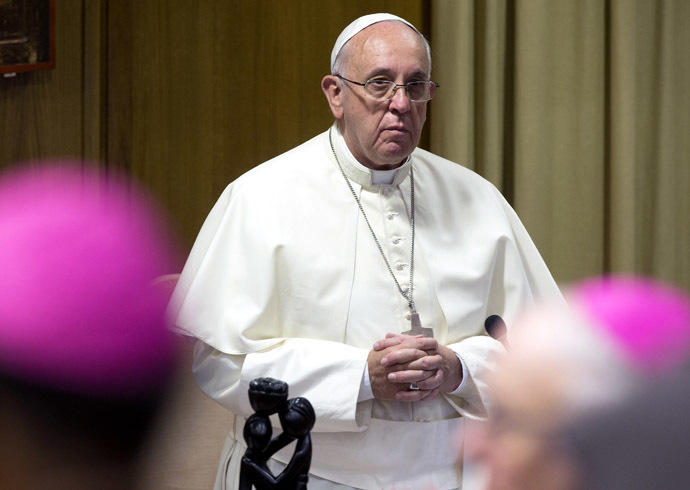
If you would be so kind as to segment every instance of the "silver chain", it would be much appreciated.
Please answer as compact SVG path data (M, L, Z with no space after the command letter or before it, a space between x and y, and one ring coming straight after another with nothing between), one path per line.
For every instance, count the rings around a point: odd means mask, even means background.
M410 180L411 188L410 192L411 210L411 241L410 264L410 273L408 293L404 292L396 277L380 243L370 223L359 198L339 161L333 145L332 136L332 132L329 128L329 138L330 146L337 164L343 177L349 188L358 206L375 242L380 253L400 293L408 303L411 314L416 314L416 308L413 299L414 256L415 230L415 208L414 185L414 178L413 167L410 165Z

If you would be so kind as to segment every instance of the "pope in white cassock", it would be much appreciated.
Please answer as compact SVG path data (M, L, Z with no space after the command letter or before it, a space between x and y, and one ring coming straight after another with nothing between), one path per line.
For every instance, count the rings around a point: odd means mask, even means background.
M509 326L516 312L537 296L561 294L543 261L512 208L489 182L471 171L416 147L436 85L430 78L431 63L428 43L409 22L385 13L357 18L337 39L331 58L332 73L320 83L336 121L330 129L288 152L252 169L228 186L206 220L187 261L171 304L178 328L198 338L193 369L201 389L236 416L222 455L216 488L237 488L240 460L246 448L242 435L244 420L253 413L246 394L250 380L269 376L288 382L291 396L308 397L316 412L309 488L413 489L418 488L452 489L462 487L462 462L458 460L464 420L485 418L488 403L485 383L492 353L503 347L484 333L484 320L490 315L501 315ZM291 456L291 445L271 459L270 467L276 475Z

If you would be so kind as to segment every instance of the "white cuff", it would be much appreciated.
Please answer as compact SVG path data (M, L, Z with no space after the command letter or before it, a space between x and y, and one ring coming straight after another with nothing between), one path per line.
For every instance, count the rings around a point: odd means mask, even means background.
M373 390L372 388L367 365L364 370L361 382L357 401L360 402L366 401L374 398Z
M466 382L468 375L467 368L462 358L456 353L455 353L461 365L462 369L462 378L460 383L458 387L453 391L447 394L453 396L462 397L464 390L468 385Z

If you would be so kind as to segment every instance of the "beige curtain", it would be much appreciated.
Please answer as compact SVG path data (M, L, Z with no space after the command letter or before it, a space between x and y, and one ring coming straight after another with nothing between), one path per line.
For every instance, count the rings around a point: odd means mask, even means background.
M584 277L606 273L631 273L659 278L690 290L690 57L690 2L683 0L437 0L431 3L431 38L434 60L433 79L443 85L432 105L429 124L431 150L476 170L498 186L515 207L558 281L564 285Z

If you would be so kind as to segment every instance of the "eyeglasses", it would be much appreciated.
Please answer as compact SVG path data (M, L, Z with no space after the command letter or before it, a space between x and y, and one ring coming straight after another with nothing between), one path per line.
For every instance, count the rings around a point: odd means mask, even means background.
M433 98L436 90L440 85L432 81L414 81L403 84L398 84L390 80L382 79L370 79L363 83L350 80L338 74L334 75L347 82L364 87L365 91L370 98L379 101L388 101L392 99L399 87L404 87L407 97L413 102L424 102Z

